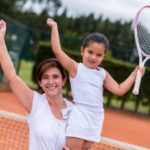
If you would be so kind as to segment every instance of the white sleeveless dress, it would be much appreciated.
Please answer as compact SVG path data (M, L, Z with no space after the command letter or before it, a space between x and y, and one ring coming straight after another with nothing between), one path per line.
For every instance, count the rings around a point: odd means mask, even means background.
M105 70L101 67L97 67L97 70L91 69L87 67L82 63L78 63L78 69L77 74L74 78L70 78L71 85L72 91L73 99L75 103L72 110L71 111L68 120L67 131L66 135L69 137L75 137L83 139L88 141L99 142L100 140L100 136L102 129L104 117L103 100L103 84L106 74Z
M51 111L47 100L45 94L42 94L42 95L36 92L34 92L34 96L31 113L28 115L29 133L29 150L60 150L66 143L66 121L56 119L52 113ZM65 100L67 105L67 109L69 109L71 108L73 104L66 100Z

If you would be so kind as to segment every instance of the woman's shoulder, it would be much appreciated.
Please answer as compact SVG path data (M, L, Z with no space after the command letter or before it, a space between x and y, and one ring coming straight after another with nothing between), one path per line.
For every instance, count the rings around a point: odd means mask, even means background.
M69 100L65 98L64 99L67 105L67 107L70 107L74 105L73 101Z
M39 92L35 91L34 90L34 94L33 101L31 111L29 116L32 116L37 113L38 110L41 109L44 103L45 99L45 94L40 94Z
M41 106L42 102L43 104L45 100L45 94L43 92L42 94L36 91L34 91L33 106L34 104L37 108L37 106Z
M39 97L40 98L45 97L45 93L41 93L37 91L34 90L34 95L35 97Z

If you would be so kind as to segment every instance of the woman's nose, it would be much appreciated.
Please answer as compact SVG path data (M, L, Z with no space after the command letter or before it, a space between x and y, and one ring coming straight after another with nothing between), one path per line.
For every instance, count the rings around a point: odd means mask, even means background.
M49 83L53 83L54 81L51 77L48 81Z

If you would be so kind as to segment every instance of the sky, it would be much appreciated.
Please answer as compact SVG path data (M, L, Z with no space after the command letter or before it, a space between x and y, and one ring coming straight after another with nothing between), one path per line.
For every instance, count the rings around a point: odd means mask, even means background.
M59 11L60 14L65 8L67 8L68 16L71 16L76 17L82 15L88 15L91 13L93 13L95 17L99 17L101 14L104 18L108 18L112 21L120 20L121 19L123 21L129 21L134 19L137 11L142 7L146 5L150 5L150 0L61 0L62 4L62 8ZM44 4L43 7L41 4L40 6L36 5L31 5L34 6L33 10L40 13L41 9L44 8ZM31 4L26 4L25 8L29 8L27 7Z

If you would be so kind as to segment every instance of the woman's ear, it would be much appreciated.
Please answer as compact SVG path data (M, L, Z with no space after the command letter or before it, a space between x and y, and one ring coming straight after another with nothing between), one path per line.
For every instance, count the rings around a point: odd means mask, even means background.
M41 81L38 80L38 83L41 88Z

